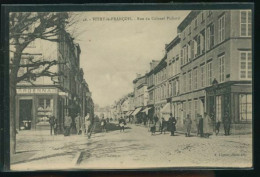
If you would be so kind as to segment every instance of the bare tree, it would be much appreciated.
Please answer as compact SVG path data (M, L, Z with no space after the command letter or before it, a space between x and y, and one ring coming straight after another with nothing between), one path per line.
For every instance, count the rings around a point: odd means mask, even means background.
M36 12L14 12L10 13L9 20L9 27L10 59L10 99L10 153L13 154L15 153L16 143L16 131L15 112L16 86L18 82L22 81L26 81L30 82L31 79L35 79L39 77L45 76L54 77L62 73L54 73L49 70L51 67L58 64L58 60L34 60L30 58L28 64L22 64L21 61L24 49L33 41L36 39L41 39L55 42L59 42L58 35L60 31L65 29L65 28L68 23L68 13L44 12L40 13ZM27 68L27 71L22 75L18 77L18 72L21 67Z

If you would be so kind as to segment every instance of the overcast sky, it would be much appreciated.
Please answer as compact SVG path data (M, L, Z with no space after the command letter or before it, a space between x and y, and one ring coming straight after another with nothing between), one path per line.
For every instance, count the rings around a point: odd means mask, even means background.
M85 78L92 93L92 97L95 104L102 106L110 105L123 96L133 91L133 84L132 82L135 78L137 72L143 74L147 71L149 71L149 64L151 60L159 60L163 57L164 53L165 44L169 43L177 34L177 27L181 21L182 21L190 11L133 11L131 12L83 12L79 14L80 22L76 25L74 29L75 42L79 43L82 51L81 56L81 66L84 71ZM120 21L110 20L112 21L93 21L93 17L131 17L132 20ZM142 18L150 18L150 20L137 20L137 17ZM165 17L165 20L157 20L158 17L162 18Z

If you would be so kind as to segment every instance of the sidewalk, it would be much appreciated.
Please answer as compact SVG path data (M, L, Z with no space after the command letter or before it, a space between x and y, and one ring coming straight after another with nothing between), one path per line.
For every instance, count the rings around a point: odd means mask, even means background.
M11 157L11 164L13 165L21 163L26 163L39 160L42 160L55 157L65 161L71 161L74 157L79 152L81 148L85 148L85 145L88 139L86 135L72 135L68 136L60 135L52 135L51 137L49 130L33 131L20 131L17 135L17 141L16 154Z

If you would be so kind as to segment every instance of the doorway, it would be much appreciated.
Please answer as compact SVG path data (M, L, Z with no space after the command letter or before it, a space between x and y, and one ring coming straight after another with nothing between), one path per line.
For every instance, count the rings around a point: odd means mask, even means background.
M19 129L22 130L29 130L31 129L32 115L32 101L31 99L29 100L19 100Z

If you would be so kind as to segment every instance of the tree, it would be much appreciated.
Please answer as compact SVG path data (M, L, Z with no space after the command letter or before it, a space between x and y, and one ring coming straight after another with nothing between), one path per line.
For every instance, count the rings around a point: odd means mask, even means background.
M24 49L33 41L36 39L41 39L55 42L59 42L58 34L62 29L63 31L68 23L69 14L67 13L45 12L41 13L35 12L14 12L9 14L9 32L10 54L10 71L9 75L10 79L9 81L10 93L10 153L13 154L15 153L16 143L16 131L15 112L16 86L18 82L23 81L27 81L29 82L33 79L44 76L55 77L61 73L52 73L49 69L53 66L58 64L58 61L54 60L46 60L42 61L38 60L33 60L33 58L29 58L29 62L26 64L21 63L21 59L23 54ZM18 72L21 67L27 68L27 70L22 76L18 76Z

